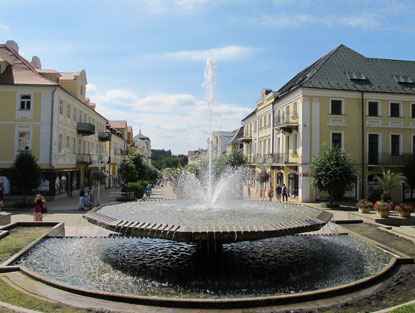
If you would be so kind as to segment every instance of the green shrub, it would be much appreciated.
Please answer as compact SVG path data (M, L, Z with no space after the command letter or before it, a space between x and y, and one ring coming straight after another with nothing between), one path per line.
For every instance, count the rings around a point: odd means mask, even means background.
M117 200L115 201L120 202L132 202L138 200L134 197L119 197L115 199Z
M123 186L121 190L123 192L132 192L134 193L134 197L140 199L138 198L142 198L145 192L145 186L147 186L142 183L145 181L141 181L137 182L130 182L126 184L128 185Z
M410 313L415 312L415 305L406 305L404 306L403 306L392 311L392 313Z

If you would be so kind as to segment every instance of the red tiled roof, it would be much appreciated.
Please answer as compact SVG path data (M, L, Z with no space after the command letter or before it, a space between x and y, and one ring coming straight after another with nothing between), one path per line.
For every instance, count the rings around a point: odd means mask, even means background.
M0 44L0 58L1 58L10 64L6 69L6 70L0 77L0 84L22 84L45 85L57 85L57 83L39 74L35 67L28 61L22 57L17 53L13 50L3 44Z
M109 121L109 123L111 127L120 129L121 128L127 128L127 121Z

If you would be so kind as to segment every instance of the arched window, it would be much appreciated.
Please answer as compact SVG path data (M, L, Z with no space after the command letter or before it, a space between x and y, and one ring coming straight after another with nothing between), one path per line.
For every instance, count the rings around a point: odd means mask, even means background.
M288 175L288 190L290 197L298 197L298 184L299 180L298 178L298 174L292 173Z
M276 175L276 183L280 185L281 186L283 185L284 181L284 176L282 172L278 172Z

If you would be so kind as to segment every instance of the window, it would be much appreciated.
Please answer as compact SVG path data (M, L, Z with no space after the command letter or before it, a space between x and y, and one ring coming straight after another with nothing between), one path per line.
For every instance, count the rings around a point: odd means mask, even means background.
M354 80L365 80L367 79L364 74L363 74L360 72L347 72L347 77L348 75L349 79Z
M68 135L66 138L66 152L69 153L70 151L70 138Z
M88 142L88 154L90 154L90 142Z
M81 84L80 86L80 95L83 95L84 91L83 92L84 88Z
M391 156L399 156L400 154L400 135L391 135Z
M76 139L77 138L73 137L73 144L72 148L73 146L73 152L72 150L73 154L76 154Z
M18 134L18 150L30 150L30 132L28 131L19 131Z
M342 115L343 112L342 107L342 100L336 100L332 99L331 102L330 110L330 114L335 115Z
M279 109L277 112L277 124L281 124L281 112Z
M342 148L342 133L332 133L331 136L331 146L333 147L338 146L336 147Z
M413 83L412 79L409 77L405 75L393 75L394 79L399 83L410 84Z
M86 154L86 143L87 142L83 141L83 154Z
M297 134L293 134L293 155L297 155L297 136L298 136Z
M60 115L63 115L63 104L64 102L61 98L60 103L59 111Z
M289 122L289 120L290 108L288 104L286 107L286 118L285 122Z
M415 118L415 104L411 104L411 118Z
M415 135L413 135L412 138L412 152L415 156Z
M262 127L262 117L260 119L259 128L261 131Z
M268 117L268 127L272 126L271 125L271 114L269 114Z
M61 153L62 152L63 144L63 138L62 134L59 134L58 149L58 153Z
M77 116L77 111L75 105L74 108L74 116L73 114L74 118L74 121L77 121L77 117L76 114Z
M390 117L398 117L402 116L400 114L400 103L395 103L391 102L390 105Z
M20 110L31 110L31 95L27 95L28 94L24 95L20 95Z
M293 117L296 118L297 116L297 102L294 102L293 105Z
M69 118L70 120L71 116L71 106L69 102L67 105L67 118Z
M81 139L78 139L78 154L81 154Z
M368 103L368 116L379 116L379 104L378 102L370 101Z
M79 114L79 118L78 122L81 123L82 121L82 112L80 109Z

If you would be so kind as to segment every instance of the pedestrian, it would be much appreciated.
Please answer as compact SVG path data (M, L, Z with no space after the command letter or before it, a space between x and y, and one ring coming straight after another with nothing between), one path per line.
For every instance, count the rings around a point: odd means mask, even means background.
M276 189L276 198L278 202L281 202L282 186L281 188L280 184L277 184Z
M287 188L285 184L283 184L282 189L282 198L283 202L285 198L285 201L289 201L288 200Z
M274 194L273 189L271 184L270 187L268 191L269 202L270 200L271 202Z
M85 192L83 188L81 187L78 192L79 198L79 210L84 210L85 198Z
M248 181L247 189L248 197L251 197L250 187L250 183Z
M2 207L3 209L4 207L4 183L2 182L0 182L0 211Z
M146 198L149 199L150 199L151 191L151 186L149 183L146 188Z
M32 219L36 222L40 221L41 223L43 220L43 213L45 202L45 200L41 194L37 194L35 197L34 202L35 203L34 210L34 219Z

